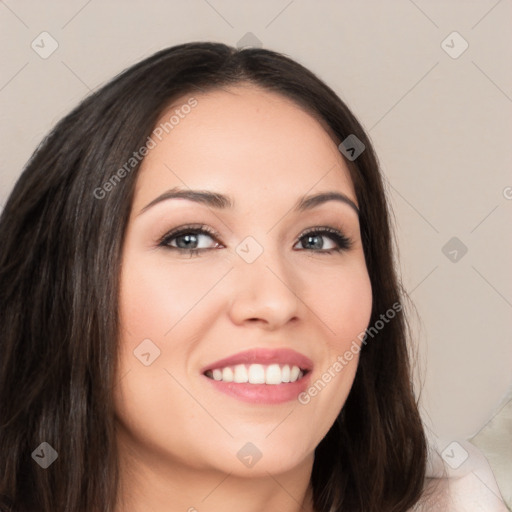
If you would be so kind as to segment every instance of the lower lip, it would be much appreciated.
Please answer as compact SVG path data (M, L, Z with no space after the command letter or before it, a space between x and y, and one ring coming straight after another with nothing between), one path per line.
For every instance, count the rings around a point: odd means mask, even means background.
M254 384L217 381L203 375L210 383L217 390L242 401L257 404L277 404L297 400L300 393L304 392L308 385L310 378L311 372L309 372L300 379L292 383L285 383L273 385L263 384Z

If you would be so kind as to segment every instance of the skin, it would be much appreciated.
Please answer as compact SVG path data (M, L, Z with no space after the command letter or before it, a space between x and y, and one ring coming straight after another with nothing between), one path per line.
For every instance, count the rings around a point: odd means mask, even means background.
M278 510L283 512L312 511L310 480L315 448L329 430L348 396L358 364L357 354L306 406L296 400L274 405L247 403L217 391L199 371L208 364L252 348L291 348L309 357L315 363L310 382L314 382L346 351L368 325L372 306L371 286L365 262L357 212L343 202L331 201L299 214L290 211L300 196L327 191L341 192L357 204L353 183L336 143L317 120L288 99L248 84L194 95L199 103L145 157L139 174L123 250L120 297L121 328L118 378L115 397L121 467L121 488L118 512L208 511L215 512ZM207 225L219 233L218 239L200 233L197 246L207 249L195 256L158 246L160 239L172 229L190 223ZM218 209L184 199L169 199L139 212L163 192L174 187L208 190L230 195L236 203L233 209ZM339 229L353 241L350 249L323 255L322 250L337 247L335 241L325 234L309 243L301 232L321 225ZM264 251L251 265L236 253L236 247L248 236L252 236ZM151 339L161 355L146 367L132 353L144 339ZM236 454L248 441L255 445L263 456L252 468L242 464ZM186 103L188 95L173 106Z

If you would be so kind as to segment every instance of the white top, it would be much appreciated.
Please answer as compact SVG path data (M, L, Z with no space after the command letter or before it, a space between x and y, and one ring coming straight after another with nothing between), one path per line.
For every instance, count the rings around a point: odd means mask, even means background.
M410 512L506 512L510 509L505 505L491 468L485 456L473 445L466 441L455 441L450 444L440 453L433 451L429 460L427 475L426 494Z

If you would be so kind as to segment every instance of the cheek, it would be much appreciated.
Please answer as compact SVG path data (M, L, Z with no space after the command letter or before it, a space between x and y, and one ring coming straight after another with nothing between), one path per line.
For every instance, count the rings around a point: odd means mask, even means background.
M342 350L367 329L370 320L372 308L372 289L370 279L364 261L357 260L344 267L340 267L331 273L317 274L316 279L307 278L309 284L307 285L308 293L305 301L322 322L324 329L328 350L338 352Z
M119 364L117 384L115 390L116 416L121 428L121 439L139 443L150 453L158 454L165 453L181 459L185 465L188 456L195 460L201 460L200 453L195 453L197 443L192 436L183 435L184 431L196 429L202 437L208 434L201 430L204 411L190 397L181 385L188 389L186 369L190 352L193 351L194 343L189 343L192 333L186 331L195 320L194 307L208 290L215 275L206 276L190 264L174 265L133 251L123 262L119 299L120 303L120 315ZM180 420L176 416L176 411L180 411Z
M362 338L370 321L372 308L372 287L366 267L361 259L338 270L331 275L325 274L314 287L315 293L311 292L309 299L311 304L315 304L314 310L322 321L324 336L323 354L321 366L315 369L309 387L297 399L304 408L304 413L310 417L315 431L319 433L319 440L323 437L332 425L345 403L353 383L357 369ZM320 293L322 288L325 293Z
M192 261L188 262L182 262L178 265L169 258L148 258L144 256L132 255L123 269L121 280L120 305L121 325L125 326L130 333L150 337L161 338L165 336L200 303L201 299L222 275L223 268L213 268Z

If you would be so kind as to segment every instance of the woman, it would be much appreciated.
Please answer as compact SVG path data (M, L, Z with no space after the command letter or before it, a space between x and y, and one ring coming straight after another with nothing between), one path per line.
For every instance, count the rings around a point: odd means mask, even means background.
M411 383L400 288L393 266L392 239L381 175L372 147L360 124L336 94L308 70L283 55L260 49L237 50L219 43L191 43L163 50L127 70L85 100L56 126L33 156L11 194L0 219L0 311L1 335L0 510L25 511L259 511L408 511L419 501L425 481L426 441Z

